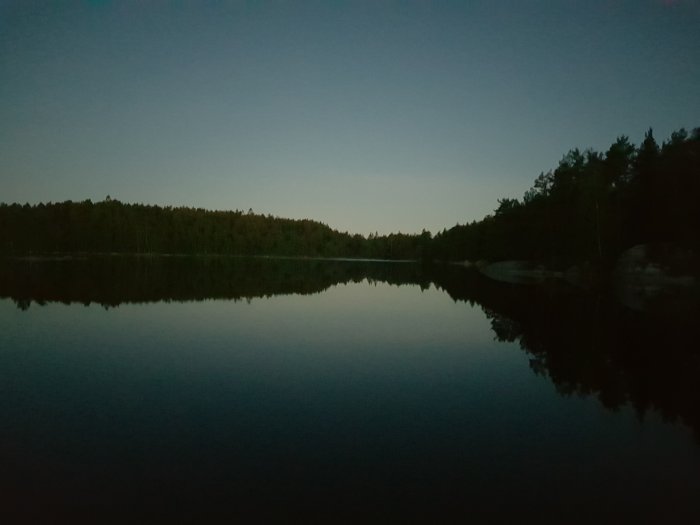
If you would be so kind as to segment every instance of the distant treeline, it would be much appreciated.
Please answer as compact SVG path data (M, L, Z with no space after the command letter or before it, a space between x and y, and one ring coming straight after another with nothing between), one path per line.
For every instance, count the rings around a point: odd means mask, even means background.
M697 250L700 245L700 128L696 128L690 135L681 128L659 147L650 128L640 147L634 147L626 136L619 137L606 152L572 150L564 156L555 170L540 174L521 200L508 198L500 199L495 213L479 221L457 226L436 235L431 245L431 256L438 259L457 260L495 260L516 259L540 261L556 266L564 266L575 262L588 261L596 265L613 263L621 251L637 244L672 243Z
M522 258L558 266L587 261L599 267L611 264L622 251L637 244L672 243L697 250L700 245L700 127L689 134L681 128L659 147L650 128L639 148L632 145L627 137L619 137L606 152L570 150L555 170L540 174L522 199L501 198L494 214L469 224L458 225L435 236L424 230L421 234L360 235L337 231L324 224L310 220L292 220L239 211L211 211L203 209L122 203L108 197L102 202L81 201L32 205L0 204L0 254L11 255L59 253L151 253L253 255L490 261Z
M428 231L420 235L394 234L382 236L371 234L367 237L337 231L322 223L310 220L293 220L240 211L211 211L203 209L123 203L108 197L103 201L94 203L90 201L40 204L0 204L0 254L11 255L59 253L130 253L255 255L413 259L421 258L430 239Z

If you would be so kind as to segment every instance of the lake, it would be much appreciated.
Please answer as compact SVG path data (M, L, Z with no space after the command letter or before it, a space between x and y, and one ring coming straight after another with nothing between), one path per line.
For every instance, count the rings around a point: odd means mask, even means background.
M407 518L508 521L530 517L570 522L684 522L700 516L700 353L695 342L696 310L685 308L660 314L630 309L612 298L560 287L526 287L496 283L463 268L397 263L307 260L114 256L59 260L4 260L0 266L0 480L4 512L31 520L67 515L96 516L101 521L205 521L216 516L301 519L323 516L330 521L396 521Z

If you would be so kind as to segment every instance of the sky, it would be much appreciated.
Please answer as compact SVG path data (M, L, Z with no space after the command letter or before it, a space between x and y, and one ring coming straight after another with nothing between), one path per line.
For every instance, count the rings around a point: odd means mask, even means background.
M480 218L496 209L498 197L521 197L540 172L555 168L564 154L574 147L603 151L621 134L638 144L650 126L659 142L678 129L700 127L700 0L282 1L190 1L168 2L0 0L0 202L102 201L107 195L125 202L246 210L283 217L314 219L349 233L437 231Z

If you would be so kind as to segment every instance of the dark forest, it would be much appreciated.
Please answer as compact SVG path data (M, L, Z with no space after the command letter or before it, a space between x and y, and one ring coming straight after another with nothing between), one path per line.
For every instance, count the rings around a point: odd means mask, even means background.
M325 224L311 220L293 220L240 211L216 211L194 208L122 203L109 197L102 201L25 204L0 204L0 255L34 255L84 253L131 253L251 255L468 261L531 260L559 268L585 261L600 269L610 266L624 250L638 244L669 243L696 251L700 243L700 127L689 133L681 128L659 146L650 128L638 148L622 135L604 152L574 149L565 154L555 169L540 174L522 199L500 198L494 213L480 220L446 229L434 236L425 230L420 234L362 235L336 231Z

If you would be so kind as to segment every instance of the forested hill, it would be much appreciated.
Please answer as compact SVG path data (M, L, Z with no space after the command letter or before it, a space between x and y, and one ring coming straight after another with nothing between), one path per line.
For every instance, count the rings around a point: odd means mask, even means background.
M90 201L53 203L33 205L0 204L0 254L13 255L64 253L137 253L257 255L414 259L420 258L431 237L428 232L418 235L395 234L362 236L339 232L322 223L310 220L294 220L237 211L213 211L183 207L164 207L149 205L123 203L109 198L95 203Z
M431 238L429 231L416 235L397 234L364 236L337 231L317 221L286 219L252 213L122 203L109 197L102 202L81 201L32 205L0 204L0 255L68 253L152 253L252 255L490 261L513 259L530 260L561 267L586 261L598 267L610 266L624 250L638 244L672 244L698 253L700 249L700 127L689 134L682 128L659 146L650 130L637 148L625 136L619 138L604 152L572 150L562 158L557 168L540 175L522 199L501 198L494 213L481 220L451 228Z
M500 199L496 211L482 220L454 227L436 235L431 245L432 257L450 260L492 261L514 259L538 261L557 266L586 261L598 266L613 263L622 251L635 245L670 243L697 252L700 247L700 127L689 134L682 128L659 146L650 128L641 144L637 148L624 136L619 138L604 152L572 150L563 157L556 169L540 174L522 199Z

